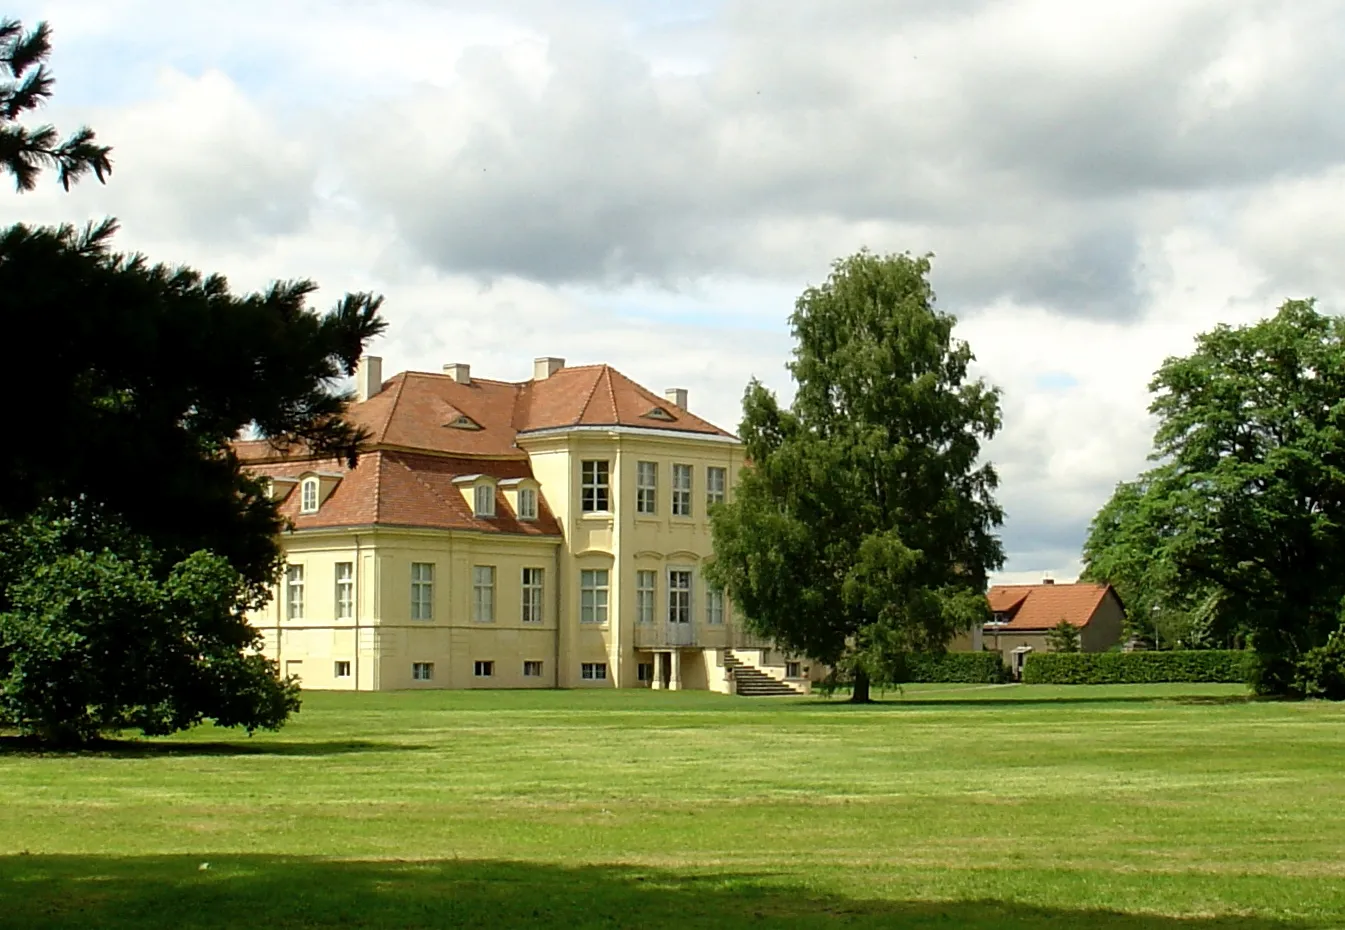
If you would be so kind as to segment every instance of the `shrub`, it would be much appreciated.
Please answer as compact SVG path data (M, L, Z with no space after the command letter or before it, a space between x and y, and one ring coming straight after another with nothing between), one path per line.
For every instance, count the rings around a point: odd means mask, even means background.
M998 652L950 652L942 654L909 654L904 657L904 673L899 681L913 683L999 683L1007 680L1008 672Z
M1345 630L1339 630L1331 634L1326 644L1307 651L1297 663L1291 690L1294 696L1332 700L1345 700Z
M1249 681L1253 653L1243 650L1185 650L1175 651L1117 653L1032 653L1027 656L1023 673L1023 682L1037 684L1111 684L1177 682L1210 682L1243 683Z

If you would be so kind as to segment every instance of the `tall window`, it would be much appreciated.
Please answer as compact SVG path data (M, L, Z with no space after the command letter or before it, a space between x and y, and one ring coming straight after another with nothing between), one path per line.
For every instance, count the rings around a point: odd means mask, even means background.
M495 620L495 566L473 566L473 620L481 622L491 622Z
M706 611L705 620L707 624L722 624L724 620L724 596L722 590L712 586L706 586Z
M691 572L686 570L669 570L668 575L668 617L670 623L691 623Z
M672 514L676 516L691 516L692 472L692 465L673 464Z
M353 616L354 598L353 562L337 562L335 566L335 613L337 619L349 619Z
M433 563L413 563L411 565L411 620L433 620L433 601L434 567Z
M286 574L286 592L287 618L292 620L304 618L304 567L300 565L289 565Z
M642 461L637 463L637 494L636 507L637 513L653 515L657 513L657 476L658 468L657 463Z
M518 518L522 520L536 520L538 515L537 490L530 488L521 488L518 492Z
M605 460L586 460L581 463L581 503L583 512L610 512L610 486L609 463Z
M605 570L582 570L580 579L581 607L581 623L607 623L608 616L609 572Z
M319 496L319 482L317 478L305 478L301 484L301 513L312 513L317 511L319 506L318 500Z
M521 580L522 594L522 603L521 618L523 623L539 623L543 621L543 590L544 570L540 568L523 568Z
M639 570L636 577L636 593L637 623L650 624L654 622L656 571Z
M495 513L495 496L494 489L491 485L481 484L474 487L474 505L475 515L479 517L493 517Z
M706 474L707 490L706 488L707 507L725 502L726 489L726 469L722 467L712 467L707 467Z

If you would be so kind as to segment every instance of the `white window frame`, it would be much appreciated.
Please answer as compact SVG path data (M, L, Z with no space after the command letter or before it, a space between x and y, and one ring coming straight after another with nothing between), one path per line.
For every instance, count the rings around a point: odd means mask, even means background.
M606 569L583 569L580 573L580 622L595 625L604 625L608 622L610 591L610 571Z
M649 461L638 461L636 465L636 510L637 514L650 516L657 515L658 463Z
M335 563L334 573L335 581L334 603L335 607L335 618L339 620L352 619L354 614L354 562L344 561Z
M521 602L520 618L522 623L544 623L544 610L545 573L544 569L535 567L524 567L520 574Z
M419 562L411 562L411 587L410 619L428 621L434 619L434 585L435 563Z
M705 587L706 598L705 619L707 625L722 625L725 620L725 602L723 590L707 583Z
M490 678L494 677L494 660L474 660L473 678Z
M286 571L286 620L299 620L304 619L305 605L305 593L304 566L300 564L289 564Z
M517 515L520 520L532 521L538 519L538 501L537 490L533 488L519 488L518 493L518 511Z
M694 484L693 474L694 470L693 466L688 464L672 464L672 486L671 515L679 517L692 517L692 495Z
M523 677L528 678L538 678L543 677L544 671L544 664L542 660L523 660Z
M582 460L581 465L581 509L583 513L611 513L611 480L610 461L603 459L597 460Z
M607 672L608 670L606 662L586 662L581 664L581 680L592 681L603 681L607 680Z
M305 514L317 513L319 507L320 487L318 477L309 477L302 480L300 486L300 513Z
M412 681L432 681L434 676L434 663L430 662L412 662Z
M669 623L692 623L694 619L693 604L694 583L692 570L685 568L671 567L667 572L667 619ZM685 577L685 587L675 581L679 582ZM681 619L684 614L685 620Z
M474 513L476 517L487 518L496 516L495 501L495 488L489 484L477 484L474 488Z
M727 468L720 466L706 466L706 494L707 512L710 506L724 503L726 499L727 477Z
M334 662L334 670L333 677L337 679L351 678L351 662L348 660L338 660Z
M496 618L495 609L496 567L492 565L474 565L472 569L473 601L472 617L475 622L494 622Z
M655 621L657 597L657 571L651 570L637 570L636 575L636 622L640 624L651 624Z

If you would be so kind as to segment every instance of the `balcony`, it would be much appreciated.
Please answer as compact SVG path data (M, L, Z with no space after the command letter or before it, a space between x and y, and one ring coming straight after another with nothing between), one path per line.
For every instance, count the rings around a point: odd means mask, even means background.
M691 623L656 622L651 624L637 623L634 627L634 645L636 649L659 648L688 647L697 645L695 625Z

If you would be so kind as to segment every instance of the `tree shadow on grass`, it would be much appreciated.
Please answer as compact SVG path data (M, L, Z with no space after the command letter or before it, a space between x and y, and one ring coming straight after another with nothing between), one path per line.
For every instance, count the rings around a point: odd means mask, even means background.
M323 756L362 753L398 753L419 750L428 747L391 742L377 742L359 739L323 741L286 741L266 739L249 740L245 738L237 742L204 742L157 740L115 739L98 740L80 747L52 747L30 737L0 736L0 756L13 755L80 757L151 758L207 756Z
M0 857L0 926L45 930L98 927L113 930L153 927L211 930L239 927L290 928L398 928L402 930L437 928L727 928L731 927L856 928L943 928L1038 930L1076 926L1106 930L1305 930L1311 924L1246 916L1180 918L1089 909L1039 907L997 900L943 902L854 899L787 884L766 876L724 872L697 874L615 865L569 867L527 862L452 860L422 861L355 861L255 856L195 856L121 857L20 855Z

